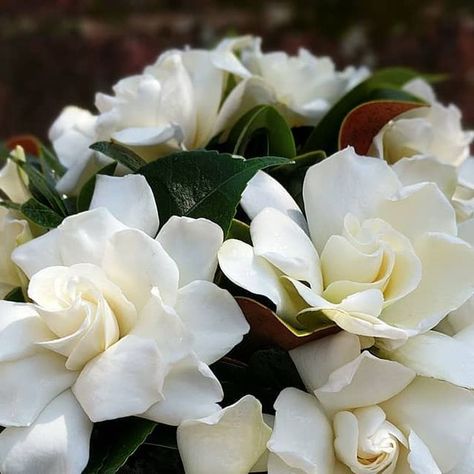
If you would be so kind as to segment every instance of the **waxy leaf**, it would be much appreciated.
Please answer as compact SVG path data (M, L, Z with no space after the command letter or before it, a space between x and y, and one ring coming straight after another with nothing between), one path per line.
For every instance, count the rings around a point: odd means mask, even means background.
M256 148L262 151L260 156L265 155L292 158L296 155L296 149L293 135L286 121L279 113L276 109L268 105L259 105L251 110L238 120L230 132L227 142L232 146L233 154L249 157L248 149L253 139L262 141L265 148L263 151L261 145ZM257 132L265 132L257 136Z
M91 145L90 149L97 151L111 158L125 166L134 172L135 172L147 163L138 155L128 148L115 142L102 142L97 142Z
M245 343L253 348L257 348L267 345L271 345L279 347L285 350L290 350L304 344L324 337L339 331L339 329L334 323L317 331L310 330L306 331L299 331L282 321L272 310L260 303L252 299L244 297L237 297L236 299L251 328L250 332L246 339Z
M418 107L422 106L422 104L412 102L390 101L373 101L361 105L352 110L345 118L341 126L339 134L339 149L342 149L350 145L354 147L356 151L359 155L367 155L374 138L381 129L392 119L403 113Z
M375 100L395 100L413 102L424 104L423 100L400 89L406 82L417 77L423 77L422 75L413 70L401 68L389 68L377 72L361 83L345 95L334 105L313 130L303 148L302 152L305 153L315 150L324 150L327 154L331 154L337 151L338 147L338 136L340 127L346 115L352 110L361 104Z
M38 201L34 198L30 198L28 201L21 205L20 212L29 220L33 223L38 225L41 227L48 229L56 228L60 224L64 218L64 216L60 215L48 207Z
M198 150L187 152L181 152L164 157L141 168L138 172L146 178L154 194L158 208L161 224L165 223L172 215L185 216L196 218L206 218L220 225L226 235L230 226L243 192L249 180L261 169L288 163L286 158L268 156L261 158L255 158L248 160L228 154L223 154L213 151Z

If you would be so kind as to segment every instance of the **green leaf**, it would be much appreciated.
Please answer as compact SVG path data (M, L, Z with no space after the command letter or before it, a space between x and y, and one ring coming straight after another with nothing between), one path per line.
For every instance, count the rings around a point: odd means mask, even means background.
M95 187L96 177L98 174L112 176L114 173L117 166L116 162L107 165L102 168L85 183L82 188L77 199L77 212L80 212L88 210L91 202Z
M39 199L44 199L57 214L65 216L67 215L67 210L65 205L59 194L55 189L52 184L48 182L44 176L31 164L27 162L15 161L18 165L27 175L29 179L29 186L33 194Z
M147 438L156 426L154 422L140 418L130 417L117 420L108 421L94 424L91 442L91 450L88 464L82 474L112 474L117 472L124 465L127 460Z
M34 198L30 198L28 201L21 205L20 210L23 215L29 220L34 223L42 227L47 229L56 228L62 221L64 217L60 215L48 207L38 201Z
M233 146L233 154L249 157L247 150L250 143L258 131L265 131L264 135L259 137L260 140L266 140L266 155L276 156L280 156L288 158L293 158L296 154L294 138L290 128L284 118L280 115L276 109L268 105L259 105L240 118L229 134L228 143Z
M243 192L248 182L259 170L289 162L286 158L268 156L263 158L256 158L247 160L227 154L223 154L213 151L198 150L194 151L176 153L160 159L143 167L139 171L147 180L153 191L160 215L160 221L163 225L172 215L185 216L196 218L204 217L220 225L226 235L239 203Z
M408 81L416 77L422 77L422 75L413 70L402 68L391 68L378 71L353 89L344 96L334 105L313 130L303 148L302 152L305 153L315 150L324 150L328 155L336 152L338 148L338 136L340 127L346 115L356 107L363 103L375 100L395 100L412 101L424 103L422 100L400 89Z
M40 144L40 152L39 157L41 164L43 172L48 175L51 179L55 180L61 177L66 173L66 169L60 162L56 155L42 144Z
M234 218L231 223L228 233L226 237L228 239L236 239L242 241L251 245L250 226L247 224L239 220Z
M14 302L26 302L25 297L24 295L21 287L17 287L10 291L3 299L9 301Z
M97 142L91 145L90 149L97 151L109 157L122 164L134 172L138 171L142 167L146 165L146 162L138 155L128 148L117 143L104 141L102 142Z

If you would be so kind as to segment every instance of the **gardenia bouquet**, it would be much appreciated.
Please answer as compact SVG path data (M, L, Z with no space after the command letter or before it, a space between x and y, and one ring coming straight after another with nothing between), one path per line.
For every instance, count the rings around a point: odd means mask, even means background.
M263 53L256 37L227 38L213 50L168 50L140 74L118 81L111 95L96 94L96 114L71 106L65 108L49 130L52 151L28 135L5 141L0 186L0 473L113 473L126 464L132 472L207 474L337 474L474 473L474 158L469 156L473 133L462 129L459 108L439 103L429 83L441 79L398 67L372 72L360 67L337 71L332 61L302 49L296 57L281 52Z

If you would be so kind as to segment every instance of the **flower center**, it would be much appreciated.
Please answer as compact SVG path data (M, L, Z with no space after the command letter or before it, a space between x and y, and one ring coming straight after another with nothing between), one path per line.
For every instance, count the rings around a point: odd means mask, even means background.
M40 315L53 334L50 340L38 343L43 347L63 355L67 358L66 367L71 370L79 370L91 359L104 351L122 337L127 334L136 319L136 309L117 287L98 266L87 264L80 264L69 267L49 267L37 273L30 282L29 295L37 304Z

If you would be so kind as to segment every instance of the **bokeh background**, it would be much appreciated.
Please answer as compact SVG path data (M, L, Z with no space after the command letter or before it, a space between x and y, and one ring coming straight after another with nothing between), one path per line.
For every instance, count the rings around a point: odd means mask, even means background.
M225 35L250 33L263 36L265 50L280 49L295 53L301 45L320 55L331 55L340 68L348 64L364 64L374 68L389 65L408 65L425 72L445 72L451 77L438 86L439 95L445 102L455 102L463 110L466 126L474 127L474 0L300 0L286 1L238 0L234 1L212 0L0 0L0 138L28 131L46 139L48 126L66 104L74 104L93 109L95 91L110 91L111 86L121 77L138 72L164 49L189 45L196 47L211 47Z

